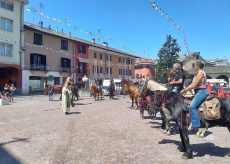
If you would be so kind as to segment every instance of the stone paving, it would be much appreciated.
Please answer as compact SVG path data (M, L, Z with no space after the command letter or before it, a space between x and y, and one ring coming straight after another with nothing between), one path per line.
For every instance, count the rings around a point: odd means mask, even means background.
M67 164L86 163L103 163L107 164L112 163L141 163L139 164L161 163L230 163L230 159L224 157L225 153L230 152L230 136L227 128L219 127L210 129L205 138L201 139L191 134L190 139L194 151L194 158L190 160L184 160L181 158L182 154L175 149L180 142L179 135L176 133L170 136L166 136L159 127L161 121L158 119L140 119L139 115L139 111L129 109L130 103L128 98L121 97L115 100L109 100L106 96L105 100L99 101L95 101L92 99L86 99L75 102L77 104L71 111L71 115L64 115L61 109L60 101L49 102L47 96L32 96L30 97L16 97L15 103L0 107L0 164L16 163L35 164L59 164L63 163ZM58 94L54 98L58 100Z

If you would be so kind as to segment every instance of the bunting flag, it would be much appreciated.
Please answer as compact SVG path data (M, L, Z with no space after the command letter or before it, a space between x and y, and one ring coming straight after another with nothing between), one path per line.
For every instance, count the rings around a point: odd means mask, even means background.
M25 47L38 48L42 49L40 50L45 50L50 52L54 55L58 54L62 56L63 55L65 55L73 58L76 55L72 54L71 54L65 51L56 49L46 46L42 45L38 45L26 42L27 43L22 43L21 45ZM90 63L95 63L93 62L97 63L106 64L109 62L99 59L88 59ZM20 45L20 43L15 41L11 41L4 39L0 39L0 43L16 44ZM110 65L116 66L120 66L120 64L110 63ZM127 50L128 50L133 53L133 52L125 47L123 48ZM129 65L125 65L127 66L131 66L131 64Z
M109 41L111 41L118 45L119 47L123 48L124 46L127 47L127 46L122 44L120 41L113 39L108 35L105 35L101 34L101 30L99 26L98 28L98 32L97 33L91 32L85 29L72 24L71 25L71 21L69 19L65 18L64 19L53 17L43 12L39 12L33 7L29 7L31 8L26 8L25 11L36 14L43 18L47 19L48 21L52 21L60 24L64 24L65 26L72 27L74 31L77 31L82 33L83 34L90 35L90 37L95 37L93 38L100 40L98 39L103 39ZM131 51L128 52L131 53Z
M177 31L184 33L185 32L181 26L176 23L176 21L175 21L163 10L157 5L155 1L150 1L150 6L151 4L152 8L156 10L160 15L165 17L167 21L168 22L172 24L175 28ZM184 36L184 44L188 53L190 53L190 51L188 47L187 41L185 35L185 33Z

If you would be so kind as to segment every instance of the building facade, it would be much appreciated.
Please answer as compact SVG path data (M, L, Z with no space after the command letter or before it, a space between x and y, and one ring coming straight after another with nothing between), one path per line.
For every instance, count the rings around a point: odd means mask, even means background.
M43 85L46 80L52 84L63 84L67 77L69 73L72 74L74 73L74 43L70 36L67 36L60 32L59 33L50 29L51 28L46 28L39 26L29 24L25 24L25 51L23 63L22 78L22 89L24 94L32 92L41 91L43 90Z
M150 59L140 58L136 60L135 65L135 76L138 75L140 75L145 78L149 77L149 79L153 79L154 75L155 75L156 67L156 61Z
M14 83L18 89L19 90L20 90L22 81L21 66L21 62L23 53L23 48L22 46L24 37L23 35L24 13L24 4L25 6L28 2L29 1L14 0L16 1L4 0L0 0L0 90L4 87L4 83Z
M134 62L137 57L127 53L120 51L119 50L110 48L106 45L106 46L95 44L91 44L89 48L89 69L90 67L89 78L90 82L94 82L96 80L102 80L111 78L116 79L130 79L130 80L134 78Z

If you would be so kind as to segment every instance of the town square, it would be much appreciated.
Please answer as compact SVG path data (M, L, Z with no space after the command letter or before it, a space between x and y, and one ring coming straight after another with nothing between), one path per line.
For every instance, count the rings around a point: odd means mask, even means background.
M51 164L100 163L105 164L136 163L140 164L155 163L179 163L230 163L230 70L229 57L230 47L228 43L230 22L225 16L230 14L228 8L230 4L227 0L209 2L211 1L187 0L164 1L156 0L147 1L129 0L100 0L96 1L86 0L68 0L64 2L37 0L0 0L0 164Z

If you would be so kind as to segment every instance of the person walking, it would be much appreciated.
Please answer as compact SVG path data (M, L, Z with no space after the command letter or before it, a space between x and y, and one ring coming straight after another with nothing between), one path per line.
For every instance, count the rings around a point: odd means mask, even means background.
M188 91L192 91L194 88L195 95L190 105L190 112L192 127L192 129L196 129L200 128L201 125L200 122L198 111L197 111L200 105L205 101L209 94L208 90L206 89L206 85L207 81L206 74L203 69L204 65L201 61L197 61L194 65L195 74L193 80L193 81L190 85L183 89L180 93L183 94L187 92Z
M71 86L69 82L67 81L66 81L62 89L62 106L63 112L67 115L69 114L71 103L71 95L70 88Z
M53 101L53 94L54 90L53 85L49 85L48 87L48 91L49 101Z
M13 83L12 83L9 89L10 91L10 102L14 102L14 97L16 89L16 88Z

